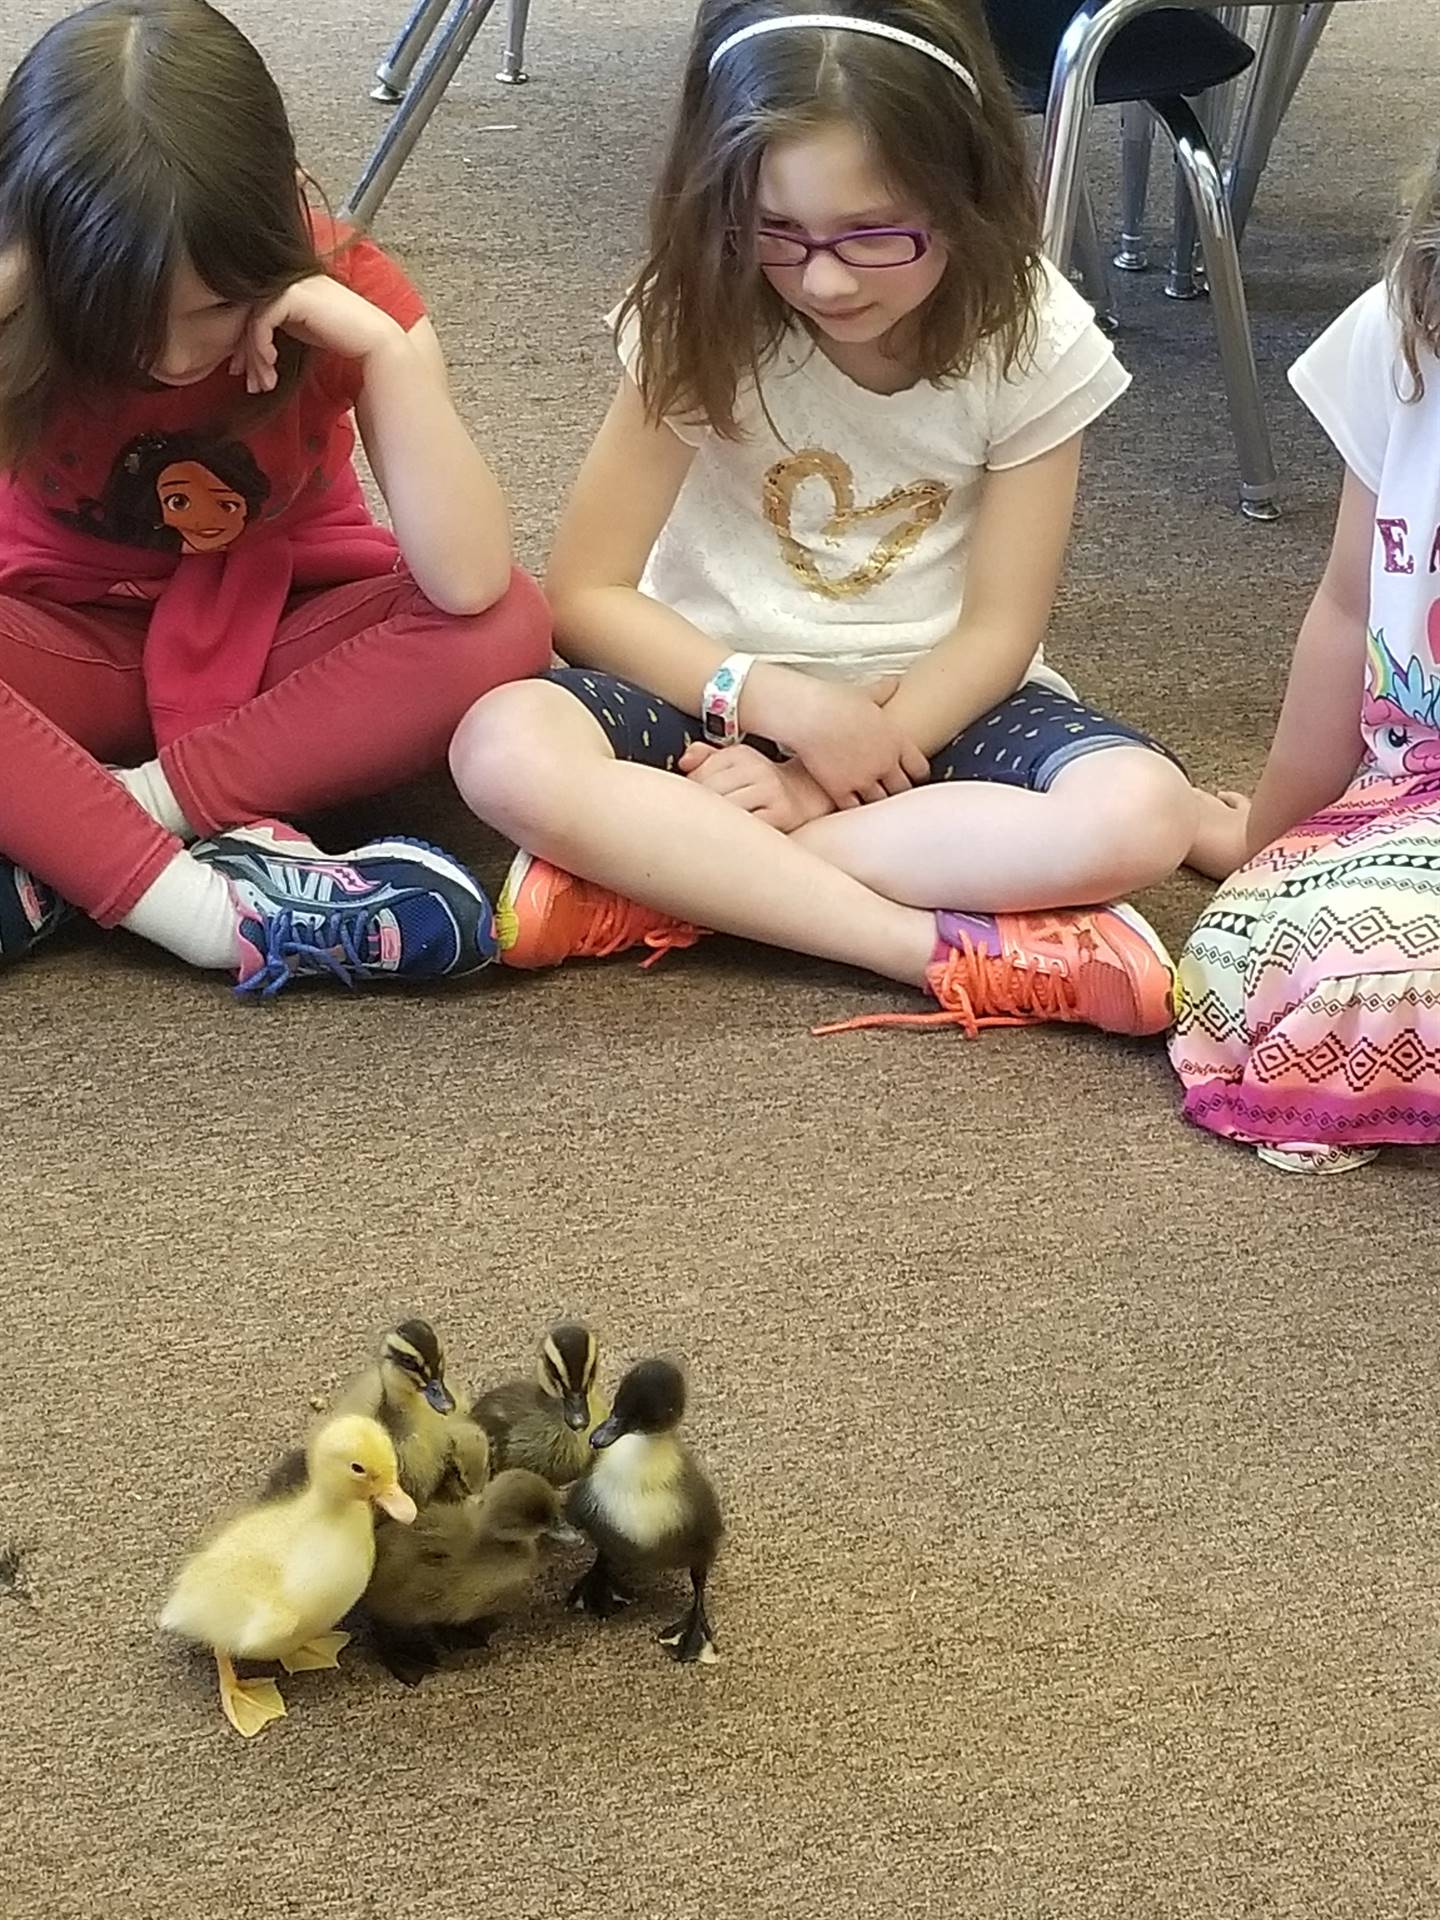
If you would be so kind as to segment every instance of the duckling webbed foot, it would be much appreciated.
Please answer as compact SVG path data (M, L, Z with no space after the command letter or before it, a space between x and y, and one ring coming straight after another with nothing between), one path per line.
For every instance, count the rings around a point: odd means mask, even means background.
M682 1619L660 1633L657 1638L677 1662L711 1664L718 1660L716 1645L703 1607L695 1607Z
M566 1604L573 1610L582 1611L597 1619L608 1619L630 1604L633 1597L616 1582L603 1558L598 1558L589 1571L571 1590Z
M683 1618L661 1632L657 1638L677 1662L711 1664L718 1659L715 1640L706 1615L704 1603L705 1571L692 1571L693 1601L690 1609Z
M393 1677L403 1685L414 1688L439 1666L439 1656L434 1638L429 1632L408 1632L377 1625L373 1628L375 1648L382 1662Z
M215 1655L222 1708L231 1725L244 1737L251 1738L272 1721L286 1715L285 1703L273 1679L264 1678L241 1682L238 1678L231 1660L217 1651Z
M483 1650L487 1648L500 1622L496 1617L482 1617L468 1622L450 1625L443 1629L443 1638L446 1644L458 1649Z
M298 1646L288 1650L280 1656L280 1663L288 1673L332 1669L339 1668L338 1654L350 1642L351 1634L341 1631L334 1631L317 1635Z

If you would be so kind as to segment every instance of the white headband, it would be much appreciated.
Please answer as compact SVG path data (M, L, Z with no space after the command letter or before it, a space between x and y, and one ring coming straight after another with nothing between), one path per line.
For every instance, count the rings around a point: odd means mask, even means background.
M721 41L710 56L706 72L712 73L722 58L735 47L754 37L791 29L811 29L847 31L892 41L922 53L946 68L964 84L979 103L981 95L973 74L950 54L926 39L885 23L853 16L818 14L795 14L756 21L734 32Z

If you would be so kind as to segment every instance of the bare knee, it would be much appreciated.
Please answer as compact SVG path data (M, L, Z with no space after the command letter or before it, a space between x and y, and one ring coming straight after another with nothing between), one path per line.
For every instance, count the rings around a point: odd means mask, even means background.
M600 729L566 689L544 679L519 680L497 687L477 701L463 717L450 745L449 763L457 788L471 809L483 820L525 847L553 837L557 825L574 808L573 779L577 760L590 751L603 756L607 751Z
M1158 883L1176 871L1189 851L1197 826L1198 798L1181 770L1158 753L1141 749L1115 750L1114 755L1107 751L1077 763L1058 778L1053 789L1071 817L1077 863L1077 899L1106 901Z

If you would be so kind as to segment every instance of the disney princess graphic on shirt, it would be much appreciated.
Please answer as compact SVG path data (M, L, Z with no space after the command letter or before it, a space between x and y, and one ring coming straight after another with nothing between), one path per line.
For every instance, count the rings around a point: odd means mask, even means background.
M1366 686L1361 721L1371 739L1376 758L1390 770L1414 774L1440 773L1440 675L1435 664L1440 651L1440 603L1438 599L1429 609L1427 624L1430 666L1415 653L1402 663L1388 649L1383 630L1373 629L1368 633Z
M80 499L74 512L55 511L55 517L78 531L121 544L189 555L222 552L242 536L269 497L271 484L244 443L191 432L138 435L119 450L99 498Z

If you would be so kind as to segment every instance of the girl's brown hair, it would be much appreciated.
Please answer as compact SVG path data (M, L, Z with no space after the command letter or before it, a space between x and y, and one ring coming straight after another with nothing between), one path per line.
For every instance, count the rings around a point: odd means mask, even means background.
M1391 257L1390 282L1401 325L1403 355L1414 385L1413 400L1423 397L1425 386L1420 360L1422 350L1440 358L1440 159L1435 166L1417 185L1412 204Z
M754 377L794 316L736 237L754 230L760 162L767 146L843 123L857 128L896 191L916 204L951 251L948 271L917 317L909 350L919 378L940 382L965 371L983 342L996 341L1007 369L1026 346L1032 326L1041 223L1019 117L983 24L964 0L839 0L824 10L890 24L934 44L973 74L980 97L927 53L868 34L811 28L762 34L728 51L711 74L710 56L723 39L745 25L797 11L798 0L702 0L667 158L651 205L650 252L619 316L639 321L641 387L650 416L686 415L702 419L722 437L738 437L734 403L741 378Z
M258 52L233 24L202 0L101 0L53 26L20 62L0 100L0 254L18 247L24 290L21 306L0 328L0 467L12 467L30 450L61 394L141 384L164 347L172 277L184 261L219 298L248 306L274 298L298 280L323 270L301 198L293 136L280 95ZM292 388L303 364L304 348L280 336L279 383L267 406Z

